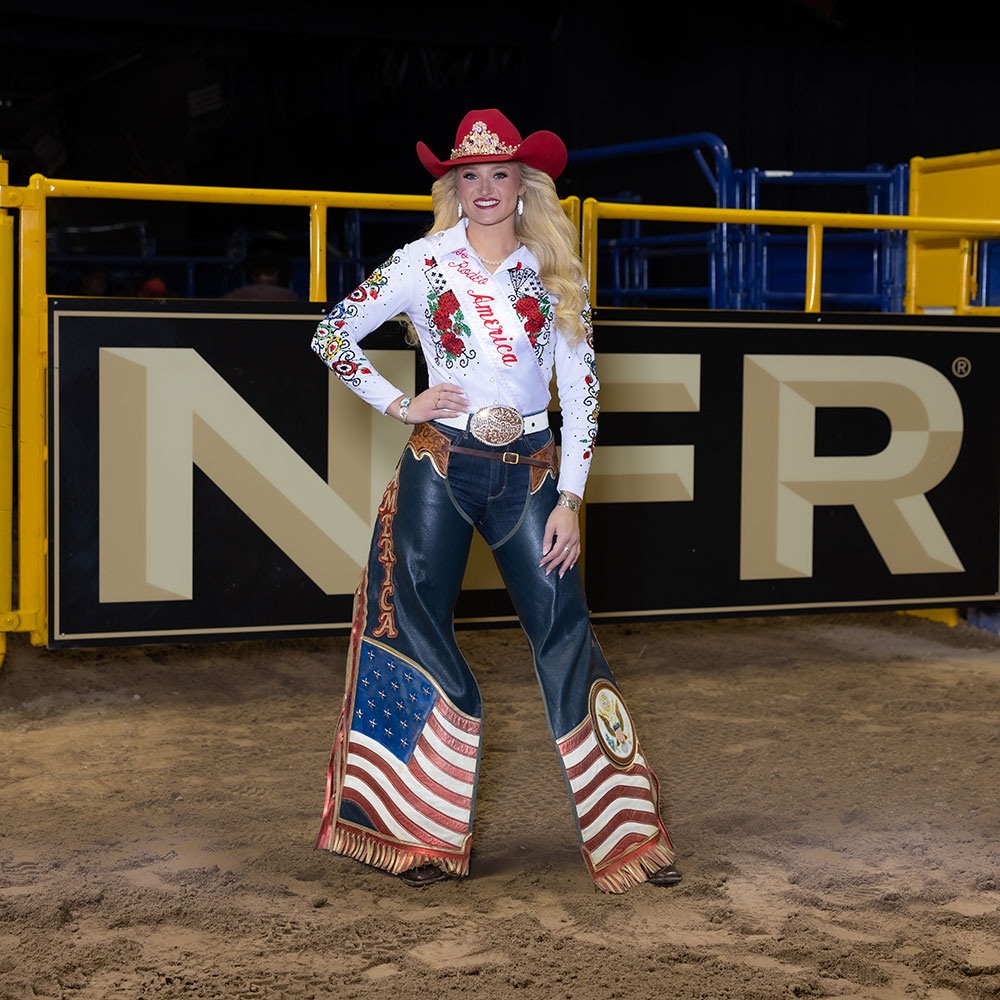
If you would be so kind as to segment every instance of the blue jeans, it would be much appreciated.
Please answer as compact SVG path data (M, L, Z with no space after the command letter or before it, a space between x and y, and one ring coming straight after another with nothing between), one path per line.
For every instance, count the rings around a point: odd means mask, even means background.
M479 532L493 551L502 545L520 528L529 510L531 466L460 454L451 454L447 470L447 487L458 510ZM475 439L469 430L457 431L449 427L435 424L435 428L445 434L453 444L485 452L503 453L510 452L527 457L539 452L553 436L548 429L525 435L507 446L488 446Z

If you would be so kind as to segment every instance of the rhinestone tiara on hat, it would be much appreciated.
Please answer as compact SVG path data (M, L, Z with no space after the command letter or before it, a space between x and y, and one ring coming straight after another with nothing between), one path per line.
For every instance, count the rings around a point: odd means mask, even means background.
M450 159L453 160L461 157L494 155L511 156L515 154L519 147L518 145L509 145L501 141L497 133L489 130L485 122L481 121L476 121L458 146L451 151Z

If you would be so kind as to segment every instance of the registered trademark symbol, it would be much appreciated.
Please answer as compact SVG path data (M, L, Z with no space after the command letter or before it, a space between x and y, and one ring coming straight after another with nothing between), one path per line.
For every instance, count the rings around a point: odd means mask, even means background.
M959 356L954 359L951 366L951 370L954 375L959 378L966 378L971 372L971 363L967 357Z

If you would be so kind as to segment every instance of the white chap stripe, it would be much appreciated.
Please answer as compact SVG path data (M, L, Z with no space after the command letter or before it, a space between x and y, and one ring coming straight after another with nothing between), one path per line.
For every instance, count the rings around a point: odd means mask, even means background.
M442 728L456 739L474 748L478 748L480 741L480 734L471 734L457 727L441 714L436 712L435 717Z
M429 725L425 725L421 737L446 761L474 774L476 767L476 758L463 755L445 745Z
M367 761L355 759L354 763L370 776L369 780L372 785L383 788L391 801L406 817L433 836L448 842L461 843L467 831L467 818L465 820L466 830L462 833L457 833L437 823L411 802L407 800L388 784L375 765ZM367 795L368 800L373 800L373 795ZM364 780L357 777L358 781Z
M455 804L442 798L421 782L419 782L421 789L419 793L421 800L428 803L449 817L468 823L472 805L466 806ZM416 770L424 771L428 778L433 778L425 771L425 765L417 760L416 753L411 761ZM466 791L457 792L471 798L472 785L465 785ZM413 780L418 780L414 774Z
M604 755L600 754L596 760L583 772L576 777L570 780L570 784L574 794L584 788L599 774L606 769L611 767L610 763Z
M421 769L432 779L446 788L458 794L471 797L474 787L472 782L456 778L440 770L424 753L419 746L414 750L413 759L419 762Z
M367 747L394 770L403 782L414 788L415 779L408 771L407 767L394 758L390 759L382 747L369 737L362 733L352 733L352 741ZM473 786L468 783L459 782L440 771L423 756L418 748L413 756L419 758L421 768L428 776L450 790L462 795L471 796ZM467 822L469 815L469 809L446 801L421 783L419 797L447 816ZM362 763L361 759L349 753L349 760L353 763Z
M633 810L650 816L648 823L656 825L656 814L649 801L642 799L635 799L621 798L614 801L581 831L584 842L590 840L608 826L617 814L625 810Z
M371 809L375 810L383 822L388 828L393 837L408 843L415 843L413 835L402 827L384 808L382 804L372 794L366 782L361 781L352 775L346 775L344 782L344 790L351 788L361 793Z
M564 766L568 769L581 762L597 745L596 739L591 733L581 744L569 753L563 756L563 760Z
M590 852L592 863L597 864L612 852L622 838L632 833L637 833L645 837L652 837L659 834L659 827L633 822L629 822L618 827L611 836L594 850Z
M605 767L609 765L608 759L602 752L596 760L583 772L570 780L571 789L575 792L587 785ZM599 748L596 740L588 739L581 747L574 751L575 763L579 763L592 751ZM637 752L633 763L645 767L646 762L642 754ZM575 764L569 757L562 758L568 771ZM587 747L586 752L582 754L577 753L583 747Z
M376 795L370 789L375 787L382 788L397 809L419 827L438 839L460 846L464 840L466 833L458 833L441 826L420 811L400 795L391 787L375 765L364 759L354 758L353 764L369 776L368 781L357 775L348 775L345 781L345 787L352 787L364 794L366 799L380 814L388 824L392 818ZM404 830L401 834L403 839L414 841L413 834Z
M614 772L597 786L594 791L583 800L575 805L579 816L583 816L598 803L603 796L614 789L623 789L632 788L650 790L649 780L643 775L626 776L619 772Z

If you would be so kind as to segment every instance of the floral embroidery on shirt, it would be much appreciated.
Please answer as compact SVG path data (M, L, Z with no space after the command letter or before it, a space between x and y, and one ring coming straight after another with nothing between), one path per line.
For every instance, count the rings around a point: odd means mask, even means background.
M595 397L591 393L585 401L585 405L592 404L587 414L588 426L586 430L586 436L578 439L580 444L584 446L584 451L582 457L585 460L590 458L594 449L596 440L598 419L600 408Z
M589 425L586 432L586 436L578 439L579 443L585 448L581 457L585 460L590 459L594 450L597 431L597 425L600 408L595 399L591 396L590 398L594 404L592 408L588 413L587 417Z
M320 324L313 342L314 350L345 383L357 387L361 385L361 375L371 375L370 362L342 332L346 321L357 314L356 306L347 304L346 300L338 304Z
M467 344L466 340L472 336L461 309L457 296L448 286L445 278L434 258L425 258L425 274L430 285L427 295L427 305L425 313L435 353L435 361L443 363L448 369L457 364L464 369L476 355L476 351ZM439 336L432 336L436 330Z
M388 269L394 264L398 264L401 258L397 255L393 255L377 268L348 296L349 300L356 302L364 301L368 297L377 301L380 290L389 282Z
M595 393L598 386L595 363L595 354L591 320L591 310L589 303L582 312L581 317L587 331L586 338L586 344L588 349L584 354L584 361L589 371L584 380L588 390L582 405L590 407L587 416L589 425L586 438L581 438L580 443L584 445L583 460L589 459L593 451L596 438L598 418L600 410Z
M595 352L593 336L591 329L588 324L587 328L588 330L585 340L588 349L584 354L584 361L588 368L590 374L585 379L588 386L596 385L597 379L595 361Z
M542 311L541 305L538 299L532 296L523 296L515 301L515 310L522 318L525 329L534 347L538 334L545 325L547 317Z
M509 297L517 314L521 318L525 331L538 359L541 360L552 329L553 309L547 291L532 268L523 265L519 262L517 267L508 270L514 291Z

